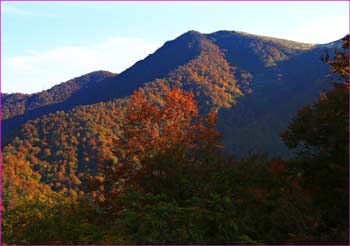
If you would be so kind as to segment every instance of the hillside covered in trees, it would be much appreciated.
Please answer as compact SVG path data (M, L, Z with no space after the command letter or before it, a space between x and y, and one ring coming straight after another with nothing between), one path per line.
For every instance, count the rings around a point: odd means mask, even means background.
M47 91L31 95L11 94L2 96L3 108L3 190L3 242L10 244L244 244L318 243L335 244L348 244L348 159L349 35L336 44L335 49L236 32L222 31L206 35L191 31L167 43L153 54L118 75L102 71L89 74L61 84Z
M290 41L252 35L244 33L228 31L221 31L206 35L195 31L190 31L177 38L167 42L153 54L138 62L118 75L105 72L92 73L62 84L47 91L31 95L6 95L2 97L3 113L3 146L12 141L17 135L19 129L27 122L58 111L68 111L78 106L89 105L127 97L141 87L156 101L170 88L181 88L187 91L193 91L203 113L214 109L219 111L218 127L228 152L241 157L245 156L250 152L266 152L273 156L289 156L290 152L279 139L279 135L286 127L299 108L316 100L320 92L330 87L327 83L323 83L327 74L327 66L318 59L326 52L332 52L334 48L322 45L309 45ZM252 140L258 137L258 141Z

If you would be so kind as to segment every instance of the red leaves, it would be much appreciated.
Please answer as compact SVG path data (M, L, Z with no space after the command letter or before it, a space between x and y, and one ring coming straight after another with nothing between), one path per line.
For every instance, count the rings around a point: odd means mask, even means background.
M219 146L217 143L219 136L215 128L216 120L216 115L214 112L209 114L205 117L200 117L197 103L192 92L185 92L178 89L173 89L166 95L164 106L159 107L147 101L146 97L142 90L136 91L131 97L125 107L125 117L120 129L122 133L119 139L115 142L113 155L118 158L118 163L110 163L107 169L104 161L100 165L106 178L107 192L115 194L116 187L123 185L135 175L142 168L142 161L164 152L171 151L175 154L177 149L184 149L189 152L198 151L211 151Z
M269 171L273 176L277 176L281 174L282 172L286 170L286 166L287 167L285 162L281 160L271 160L269 164L269 168L268 166Z
M175 89L170 91L165 100L164 107L160 108L149 103L141 90L134 93L126 107L125 120L122 125L123 138L116 143L116 148L126 150L129 156L134 155L142 156L147 153L158 152L174 146L180 143L185 144L185 143L194 141L195 136L194 132L199 132L204 133L202 129L206 129L201 121L204 121L199 116L197 104L192 93L183 92L179 89ZM127 150L125 147L127 144Z

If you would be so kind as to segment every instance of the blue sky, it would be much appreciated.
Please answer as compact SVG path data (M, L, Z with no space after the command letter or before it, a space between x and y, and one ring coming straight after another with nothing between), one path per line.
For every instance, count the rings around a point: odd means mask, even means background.
M1 2L2 34L1 40L2 44L2 92L23 92L28 93L37 92L69 79L99 69L120 72L159 48L166 41L174 38L189 30L196 30L204 33L208 33L220 30L234 30L310 43L327 43L340 38L349 32L348 2L187 2L26 2Z

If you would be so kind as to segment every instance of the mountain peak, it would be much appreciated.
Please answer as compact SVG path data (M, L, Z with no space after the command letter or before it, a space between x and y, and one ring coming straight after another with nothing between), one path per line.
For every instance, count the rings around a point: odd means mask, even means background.
M191 30L189 31L184 33L175 39L174 41L178 40L187 41L191 40L192 41L198 41L204 38L205 36L201 33L197 31Z
M62 83L63 84L64 84L71 81L81 81L90 80L88 81L89 83L91 82L95 83L100 81L106 78L107 77L112 77L117 75L119 74L111 72L104 70L98 70L96 71L90 72L86 74L79 76L67 81Z
M313 44L298 42L285 39L266 36L248 33L247 32L235 31L222 30L206 35L210 38L218 39L219 38L223 39L222 38L226 39L227 38L240 38L252 40L258 40L262 42L269 43L280 46L282 48L284 48L296 50L308 50L316 46Z
M82 76L91 75L89 76L94 75L108 75L110 76L117 75L117 73L115 73L105 70L95 70L97 71L90 72ZM81 77L80 75L79 77Z
M203 34L198 31L194 30L190 30L181 35L182 36L188 35L197 36L203 36L201 35Z

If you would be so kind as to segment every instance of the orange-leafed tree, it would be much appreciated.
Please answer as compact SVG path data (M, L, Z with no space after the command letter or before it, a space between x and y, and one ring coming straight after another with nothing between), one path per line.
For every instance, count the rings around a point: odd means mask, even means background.
M95 180L94 186L96 192L96 186L101 199L104 200L110 195L115 195L122 191L127 184L138 187L134 180L140 178L140 174L150 173L153 175L157 175L153 165L147 165L151 159L157 158L161 155L170 155L175 158L194 161L198 159L205 158L211 153L218 151L221 147L218 140L219 135L215 128L216 120L216 115L213 111L204 117L200 116L197 104L192 93L182 91L179 89L173 89L168 94L164 100L163 106L159 107L149 102L142 90L136 91L131 97L126 105L125 112L125 117L121 127L121 134L115 144L112 158L103 156L99 166L100 175Z
M3 156L3 162L6 163L2 168L2 181L3 203L3 209L10 209L14 207L21 198L27 197L31 197L35 196L39 193L44 192L49 190L48 186L41 183L40 182L41 175L31 169L29 162L12 154L8 153Z

